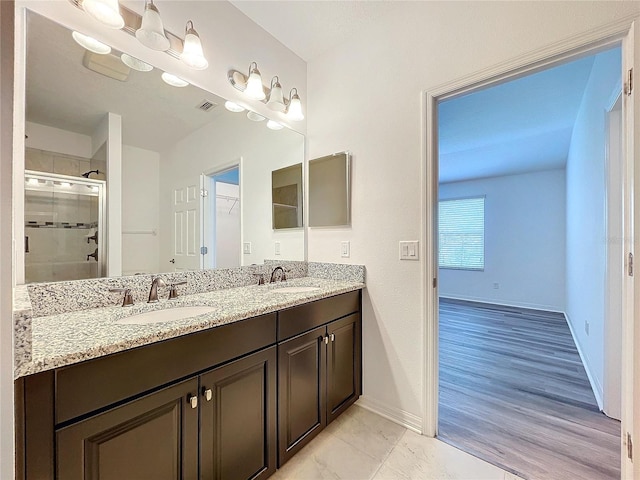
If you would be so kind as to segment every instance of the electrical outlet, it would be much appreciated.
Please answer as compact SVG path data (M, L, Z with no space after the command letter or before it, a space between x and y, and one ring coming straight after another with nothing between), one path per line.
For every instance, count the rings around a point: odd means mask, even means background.
M588 321L585 321L585 332L588 337L589 334L589 329L590 325Z
M278 241L276 241L275 244L275 255L280 255L281 253L281 243Z
M496 282L494 283L493 284L493 289L498 289L500 288L500 284Z
M243 253L246 254L251 254L251 242L244 242L243 245Z
M341 257L344 258L349 258L350 256L350 242L348 241L342 241L341 244Z

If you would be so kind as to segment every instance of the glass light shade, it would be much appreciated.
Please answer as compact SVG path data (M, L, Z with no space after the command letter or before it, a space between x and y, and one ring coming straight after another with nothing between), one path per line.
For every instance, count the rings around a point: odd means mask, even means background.
M264 90L260 73L257 68L253 68L255 69L251 69L247 82L246 88L243 92L250 97L257 100L263 100L266 96Z
M167 72L163 72L161 76L162 80L166 83L172 86L177 87L186 87L190 83L174 75Z
M269 120L267 123L267 127L272 130L280 130L283 128L285 128L281 124L272 120Z
M123 28L125 23L123 18L120 12L118 0L83 0L82 5L85 12L108 28L119 29Z
M286 108L284 101L281 85L277 82L271 87L271 91L267 105L270 109L275 111L284 112Z
M121 59L123 63L132 69L143 72L147 72L153 70L153 66L150 65L136 58L125 53L121 54Z
M136 31L135 35L138 41L149 48L159 51L165 51L169 49L170 45L169 39L165 35L162 21L160 17L159 12L151 0L146 3L144 13L142 17L141 27Z
M208 62L204 56L200 38L192 25L191 28L187 28L184 42L183 51L179 58L188 66L197 70L205 70L208 66ZM187 22L187 27L188 27L191 22Z
M247 118L253 121L259 122L265 120L265 117L257 113L252 111L248 111L247 114Z
M288 109L287 116L290 120L295 121L300 121L304 119L304 115L303 115L301 102L299 97L296 92L291 98Z
M97 40L92 37L82 34L76 31L73 31L72 34L73 39L81 46L86 49L94 53L99 54L109 54L111 51L111 47Z
M226 101L224 106L227 110L232 112L237 113L241 112L245 110L245 108L235 103L230 101Z

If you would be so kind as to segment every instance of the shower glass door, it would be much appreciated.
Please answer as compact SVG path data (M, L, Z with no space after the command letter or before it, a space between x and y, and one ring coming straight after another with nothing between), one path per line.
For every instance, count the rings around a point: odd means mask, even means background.
M32 171L25 171L25 283L84 279L101 277L104 270L104 255L106 251L103 239L105 234L103 208L105 193L105 181Z

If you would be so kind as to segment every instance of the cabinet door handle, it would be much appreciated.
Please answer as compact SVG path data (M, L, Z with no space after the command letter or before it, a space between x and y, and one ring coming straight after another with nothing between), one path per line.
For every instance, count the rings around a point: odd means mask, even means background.
M189 399L188 399L192 409L196 409L198 405L198 397L194 395L192 396L190 396Z
M207 401L211 401L212 397L212 389L203 389L203 394L206 400Z
M330 336L331 343L332 342L336 341L335 340L335 335L333 332Z
M324 338L324 343L327 344L329 343L329 338L330 337L326 336Z

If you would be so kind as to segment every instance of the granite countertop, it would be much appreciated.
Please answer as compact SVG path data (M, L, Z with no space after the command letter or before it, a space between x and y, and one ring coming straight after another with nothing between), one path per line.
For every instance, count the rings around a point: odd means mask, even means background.
M258 286L254 285L183 296L173 300L162 300L158 303L141 303L128 307L112 306L39 317L32 319L32 344L31 359L19 366L15 372L16 378L149 344L163 340L219 326L316 300L364 288L365 283L305 277L285 282ZM181 306L215 306L215 311L185 319L142 325L116 324L117 320L136 314ZM311 286L320 288L316 291L297 293L277 293L281 287Z

